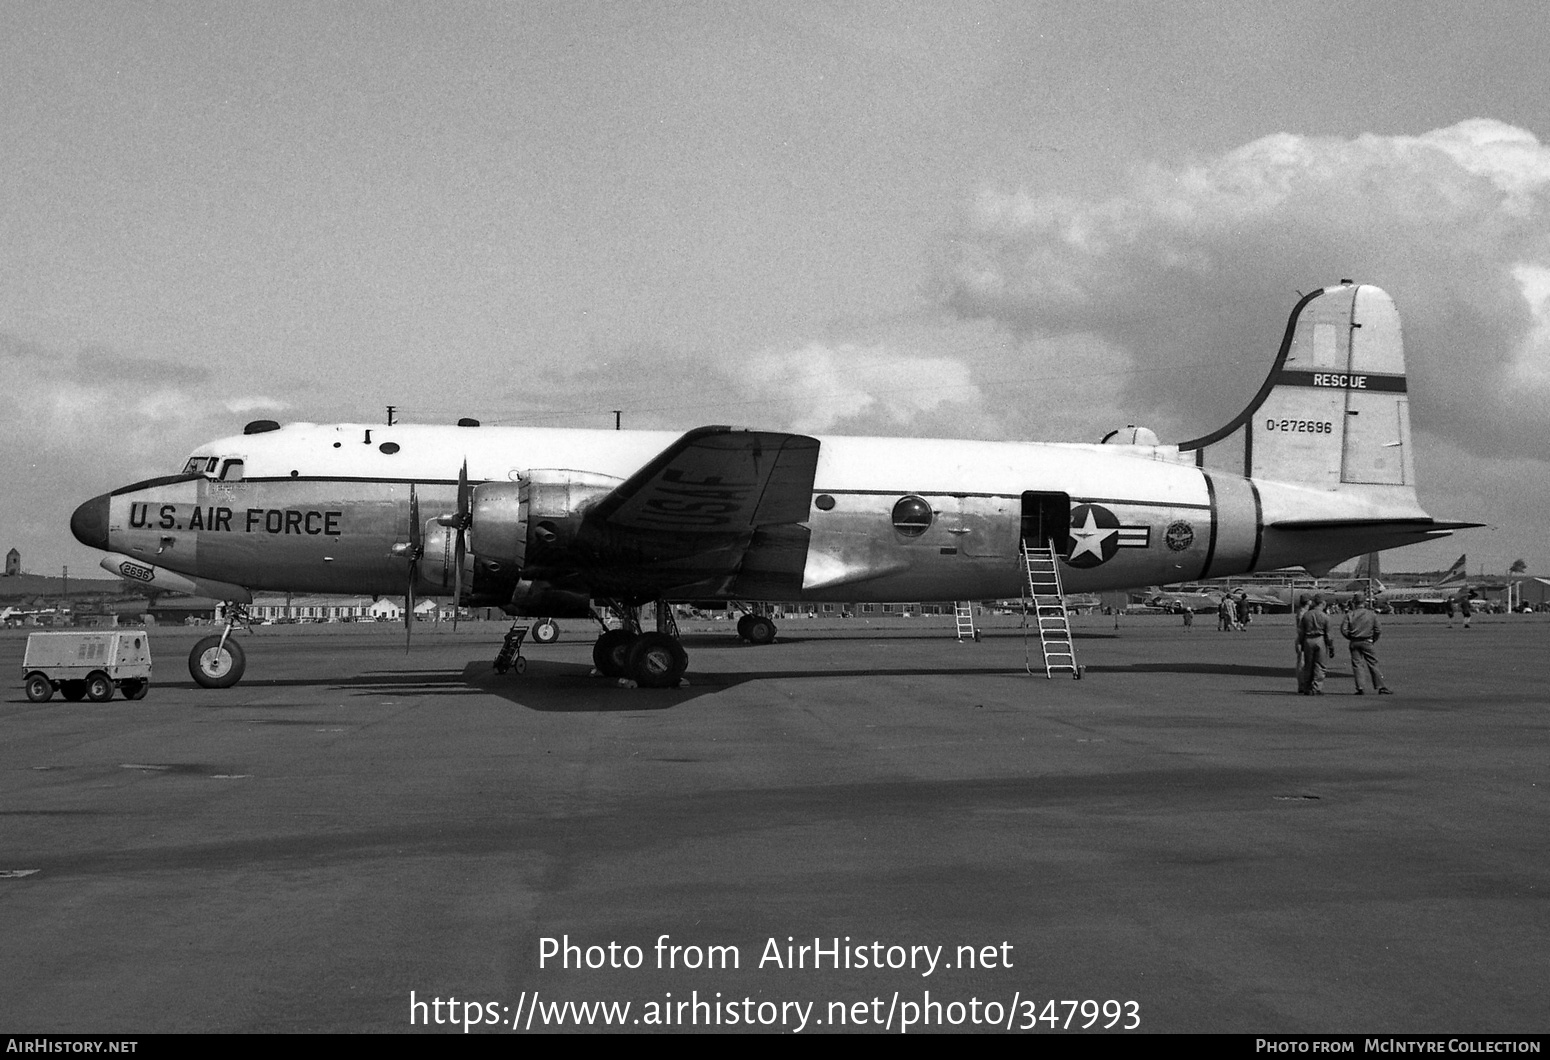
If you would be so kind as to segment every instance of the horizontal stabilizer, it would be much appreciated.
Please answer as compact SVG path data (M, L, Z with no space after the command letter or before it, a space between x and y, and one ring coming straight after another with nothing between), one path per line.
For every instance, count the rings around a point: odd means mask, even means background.
M1402 532L1412 532L1429 534L1450 532L1455 530L1480 527L1487 524L1469 522L1445 521L1426 518L1379 520L1357 518L1339 519L1281 520L1266 525L1268 529L1291 531L1316 531L1338 529L1391 529Z

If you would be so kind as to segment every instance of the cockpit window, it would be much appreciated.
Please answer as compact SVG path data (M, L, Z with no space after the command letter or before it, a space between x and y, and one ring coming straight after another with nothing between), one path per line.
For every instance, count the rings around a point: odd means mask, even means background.
M189 459L182 473L186 475L190 474L209 475L215 472L218 462L218 457L193 456Z
M244 461L239 458L229 458L222 463L219 477L221 481L242 481Z

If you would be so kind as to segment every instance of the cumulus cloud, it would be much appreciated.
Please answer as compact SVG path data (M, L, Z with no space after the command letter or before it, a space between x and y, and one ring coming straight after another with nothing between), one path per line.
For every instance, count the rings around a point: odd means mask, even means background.
M1298 292L1350 278L1383 286L1396 298L1404 321L1415 423L1478 455L1505 452L1550 459L1540 422L1550 394L1550 150L1526 130L1479 118L1417 136L1310 137L1286 134L1265 137L1220 156L1137 172L1121 192L1103 200L1044 194L1028 189L985 191L965 218L941 270L944 302L963 318L994 320L1025 338L1031 350L1054 337L1087 333L1127 353L1139 370L1120 382L1132 406L1155 414L1176 438L1216 426L1241 407L1262 378Z
M171 473L186 451L215 435L231 433L230 413L255 407L276 408L284 406L270 398L211 400L207 370L153 359L126 357L97 346L65 354L16 337L0 334L0 370L8 384L0 393L0 461L10 480L41 474L56 481L65 474L84 491L119 485L133 477Z
M672 350L649 344L622 347L603 356L548 363L524 374L520 385L498 396L503 422L570 426L611 424L613 408L625 409L625 427L679 429L698 423L734 423L794 431L856 434L997 436L998 422L985 414L986 400L970 361L941 354L933 346L943 338L927 328L918 341L812 341L736 353Z
M733 379L734 384L754 401L777 401L786 408L784 418L792 430L810 432L875 433L937 433L920 427L938 421L948 407L979 407L983 398L966 365L948 357L900 355L882 346L830 345L814 342L792 350L765 351Z

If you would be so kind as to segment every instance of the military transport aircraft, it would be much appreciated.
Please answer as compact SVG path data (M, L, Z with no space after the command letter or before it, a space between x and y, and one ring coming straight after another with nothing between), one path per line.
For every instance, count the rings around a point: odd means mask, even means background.
M1302 297L1293 310L1268 377L1245 410L1218 431L1177 445L1155 444L1150 432L1115 432L1109 445L807 436L717 425L673 433L501 427L252 422L239 434L198 447L177 474L118 488L80 504L70 523L77 540L106 552L105 569L146 584L245 604L254 590L362 594L443 594L519 616L592 617L605 626L593 653L599 671L658 687L676 686L687 665L668 602L697 600L834 602L998 598L1022 595L1024 542L1056 550L1067 590L1084 592L1196 580L1299 565L1320 575L1350 555L1432 539L1473 523L1435 521L1417 503L1400 321L1391 298L1377 287L1344 281ZM193 648L190 671L206 687L235 684L245 660L229 628ZM770 619L752 611L738 624L745 639L762 644L776 635ZM657 629L642 631L639 608L656 604Z

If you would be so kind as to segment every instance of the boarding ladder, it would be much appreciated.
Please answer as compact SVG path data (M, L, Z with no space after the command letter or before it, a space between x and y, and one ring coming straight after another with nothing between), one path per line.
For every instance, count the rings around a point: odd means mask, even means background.
M967 638L971 640L978 641L980 637L974 622L972 601L955 601L955 610L956 634L960 643Z
M1054 548L1033 546L1024 541L1022 550L1025 576L1024 597L1025 625L1030 621L1038 628L1046 677L1051 679L1056 671L1070 672L1075 679L1081 679L1081 671L1076 662L1069 621L1061 584L1058 561ZM1025 668L1032 675L1031 657L1025 657Z

